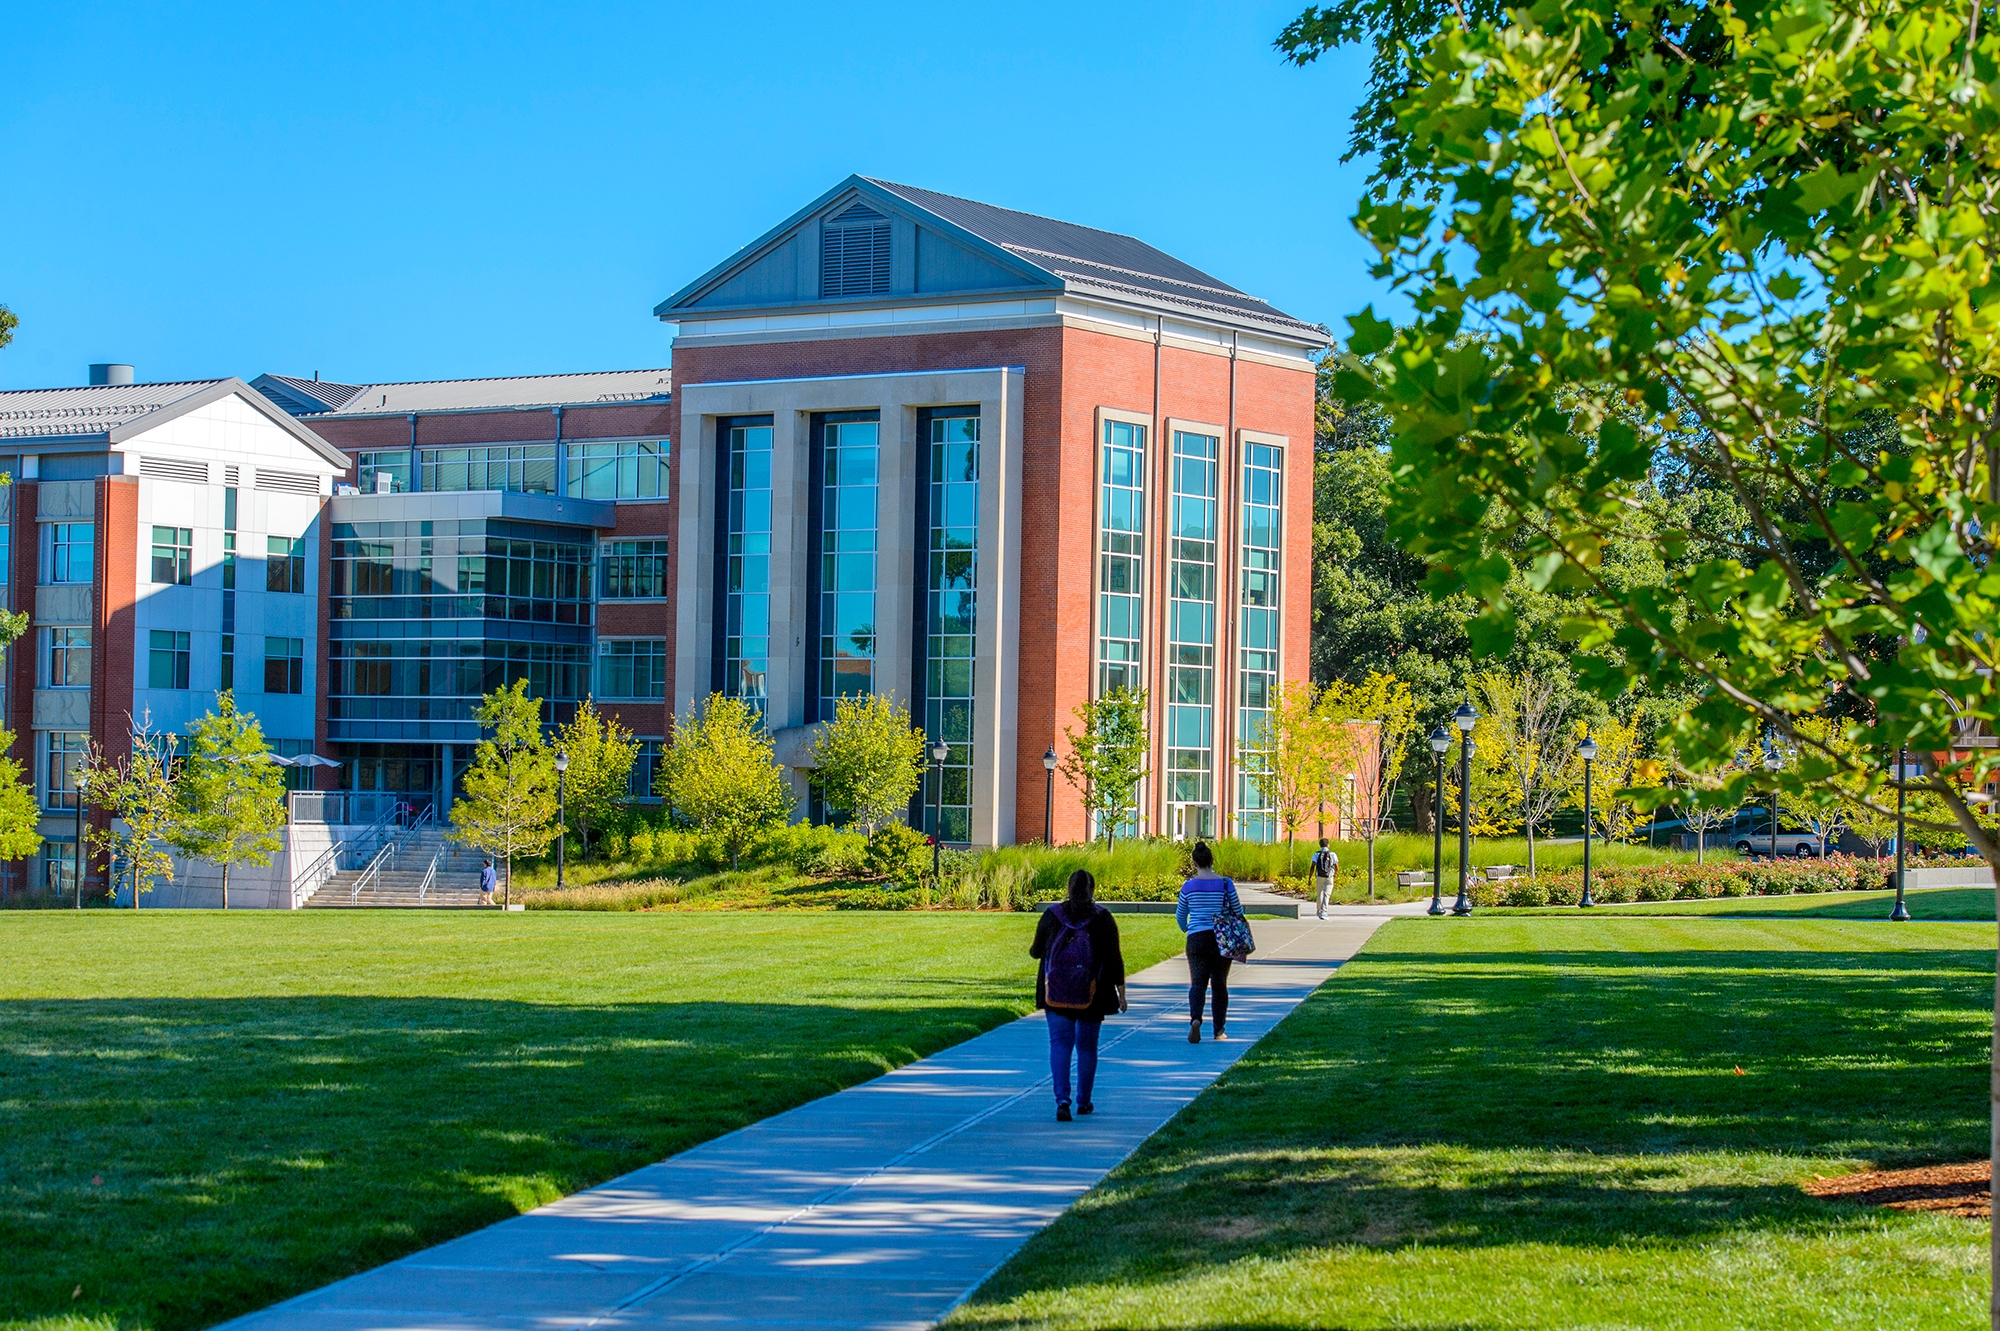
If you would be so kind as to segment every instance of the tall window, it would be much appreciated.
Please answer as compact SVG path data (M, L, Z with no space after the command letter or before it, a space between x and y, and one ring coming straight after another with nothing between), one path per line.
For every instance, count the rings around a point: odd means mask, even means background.
M628 798L638 801L657 802L660 798L655 789L660 764L665 746L663 740L636 740L634 761L628 777Z
M669 491L670 442L664 440L578 441L567 445L567 494L590 499L667 499Z
M274 694L299 694L303 692L303 640L299 638L265 637L265 669L264 692Z
M933 832L943 841L962 842L970 840L972 790L977 565L980 422L978 416L936 417L930 421L926 732L932 745L942 739L948 754L941 769L927 760L924 817Z
M53 522L43 524L43 553L48 582L60 584L75 583L89 584L93 579L94 524L87 522L72 523Z
M405 492L411 488L411 449L367 451L358 454L358 488L365 493L376 492L380 483L378 477L385 476L389 478L387 489L392 492Z
M668 540L613 541L602 543L600 557L601 579L600 599L654 599L668 596Z
M189 689L190 633L165 630L151 630L149 636L148 671L148 687L156 689Z
M660 701L665 699L667 667L667 648L664 640L600 640L596 695L605 699Z
M1141 683L1146 457L1147 427L1118 421L1106 421L1101 454L1099 484L1099 521L1098 690L1101 695L1121 686L1137 690Z
M1214 705L1216 624L1217 516L1219 440L1213 436L1177 431L1173 435L1168 577L1166 688L1166 772L1170 833L1181 839L1214 835Z
M555 444L498 445L467 448L421 450L421 484L424 491L505 491L548 494L555 493Z
M879 489L879 423L875 421L826 422L822 427L821 602L819 609L819 717L832 718L839 697L862 697L874 691L873 669L876 647L877 538Z
M267 538L267 590L273 592L303 594L306 590L303 539L272 536Z
M772 426L732 427L728 433L728 498L724 646L724 694L749 700L760 714L766 705L769 651Z
M86 627L53 627L42 630L44 649L40 686L47 688L88 688L91 682L91 630Z
M1283 495L1283 450L1273 446L1253 443L1245 445L1241 473L1241 539L1242 561L1239 609L1238 717L1237 722L1239 836L1252 841L1274 842L1278 832L1275 810L1267 806L1254 781L1269 756L1271 711L1275 705L1279 673L1279 582Z
M187 585L191 583L192 561L192 529L158 526L153 526L152 531L152 583Z
M77 803L75 775L87 762L88 736L86 732L52 731L43 733L40 792L43 809L52 810L75 810Z

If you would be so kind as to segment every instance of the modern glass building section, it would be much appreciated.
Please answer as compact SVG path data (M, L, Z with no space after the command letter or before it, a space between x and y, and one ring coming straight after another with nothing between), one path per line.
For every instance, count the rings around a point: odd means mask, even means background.
M724 556L723 675L720 692L746 700L761 717L767 704L770 645L770 610L772 515L772 426L768 420L761 423L725 425L726 451L725 525L727 540Z
M530 443L522 444L498 444L461 448L419 449L421 488L426 491L505 491L534 494L555 494L557 446L553 443Z
M970 838L972 797L975 632L978 620L980 419L976 414L950 415L940 411L930 414L927 477L927 620L924 693L926 735L932 746L942 739L948 752L943 764L927 765L923 816L927 830L946 842L964 842Z
M1237 835L1252 841L1274 842L1278 831L1276 814L1257 786L1256 775L1264 770L1271 746L1270 726L1280 677L1279 606L1282 539L1284 464L1283 449L1271 445L1249 442L1243 449L1240 484L1241 568L1239 607L1237 717Z
M1216 654L1217 527L1219 440L1213 436L1175 430L1170 465L1170 531L1168 536L1165 730L1165 764L1169 833L1179 839L1215 835L1214 713Z
M1097 691L1100 696L1118 687L1141 688L1144 602L1147 427L1121 421L1106 421L1103 427L1099 472L1099 525L1098 668Z
M818 719L832 718L839 698L861 698L875 691L880 454L878 421L831 419L819 423L821 479L818 511L820 531L819 603L817 607L818 667Z

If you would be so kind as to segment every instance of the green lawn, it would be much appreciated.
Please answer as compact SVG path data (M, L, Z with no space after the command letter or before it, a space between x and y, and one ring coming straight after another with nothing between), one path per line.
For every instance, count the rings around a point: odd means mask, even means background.
M0 1253L0 1328L199 1328L521 1211L947 1046L1026 1011L1032 1003L1031 915L321 913L51 912L0 913ZM1179 948L1171 917L1120 920L1135 970Z
M1862 891L1618 904L1594 907L1597 914L1625 916L1666 916L1781 917L1838 920L1887 920L1893 907L1894 891ZM1995 919L1995 891L1991 888L1931 888L1907 890L1905 900L1914 921L1978 921ZM1573 907L1486 908L1489 914L1508 916L1584 914Z
M1979 1158L1985 1153L1994 942L1993 926L1602 918L1394 922L1228 1075L1004 1269L952 1320L955 1327L1649 1328L1983 1327L1986 1323L1988 1226L1960 1219L1869 1210L1805 1197L1800 1181L1861 1166Z

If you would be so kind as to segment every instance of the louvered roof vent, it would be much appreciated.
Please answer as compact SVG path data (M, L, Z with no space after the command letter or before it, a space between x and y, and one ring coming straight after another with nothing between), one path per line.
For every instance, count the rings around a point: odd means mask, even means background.
M823 221L822 232L820 298L833 299L888 293L890 286L890 223L883 215L858 201Z

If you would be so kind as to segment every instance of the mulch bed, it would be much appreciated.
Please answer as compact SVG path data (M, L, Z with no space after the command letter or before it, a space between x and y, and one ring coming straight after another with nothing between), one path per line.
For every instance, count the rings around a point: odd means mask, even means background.
M1991 1216L1991 1161L1984 1161L1892 1171L1868 1172L1832 1178L1818 1178L1803 1186L1810 1196L1909 1211L1929 1211L1982 1220Z

